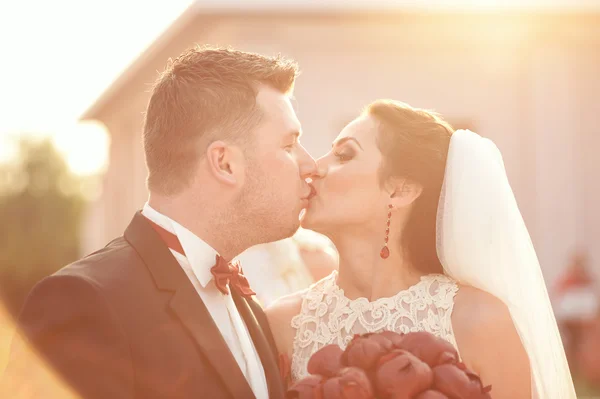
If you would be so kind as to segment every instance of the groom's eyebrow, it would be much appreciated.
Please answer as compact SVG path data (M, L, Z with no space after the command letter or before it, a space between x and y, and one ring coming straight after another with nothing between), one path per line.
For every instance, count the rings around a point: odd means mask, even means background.
M353 137L344 137L340 139L332 144L332 147L338 146L343 144L348 141L353 141L359 146L362 151L363 149L361 145L357 139Z

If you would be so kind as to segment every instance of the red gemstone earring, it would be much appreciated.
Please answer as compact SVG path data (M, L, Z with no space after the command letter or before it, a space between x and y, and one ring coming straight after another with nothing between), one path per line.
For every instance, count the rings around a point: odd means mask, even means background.
M380 252L380 255L382 259L387 259L389 256L389 252L388 243L390 227L391 219L392 212L391 211L393 207L390 203L389 208L387 223L385 234L384 246L383 247Z

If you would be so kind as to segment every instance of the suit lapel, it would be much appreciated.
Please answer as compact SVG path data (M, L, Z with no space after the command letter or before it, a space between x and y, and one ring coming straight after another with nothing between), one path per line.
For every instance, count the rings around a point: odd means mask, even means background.
M253 392L213 320L206 307L190 284L188 288L182 286L174 295L170 303L171 308L192 336L208 360L219 374L227 387L235 398L254 398Z
M268 387L270 399L283 399L285 394L281 380L277 362L275 356L265 335L262 330L260 325L252 309L247 300L232 290L232 295L237 308L247 327L259 356L264 369Z
M166 246L141 213L137 212L125 232L125 238L136 250L148 268L159 290L174 292L169 304L170 309L177 317L194 340L203 354L218 374L226 387L235 398L254 398L254 394L212 318L208 310L179 264Z

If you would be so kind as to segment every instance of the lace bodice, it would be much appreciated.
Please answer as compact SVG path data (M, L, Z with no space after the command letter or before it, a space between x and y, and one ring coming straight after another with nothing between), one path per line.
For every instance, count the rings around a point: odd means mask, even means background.
M291 366L292 379L297 380L306 376L308 360L312 354L328 344L337 344L344 349L355 334L359 334L389 330L404 333L415 331L426 331L445 339L457 347L451 324L451 315L458 286L456 282L445 275L435 274L423 276L418 283L390 298L381 298L371 302L366 298L351 300L346 297L343 290L337 286L337 272L334 271L331 275L312 285L304 295L300 313L291 320L292 327L296 329Z

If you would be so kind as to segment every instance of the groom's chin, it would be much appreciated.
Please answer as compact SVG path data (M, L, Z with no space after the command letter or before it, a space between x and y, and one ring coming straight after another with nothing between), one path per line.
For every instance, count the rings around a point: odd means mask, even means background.
M292 237L298 230L301 226L301 222L300 218L302 217L302 212L298 215L298 219L296 219L291 223L289 223L286 227L281 229L280 231L281 235L278 239L278 240Z

